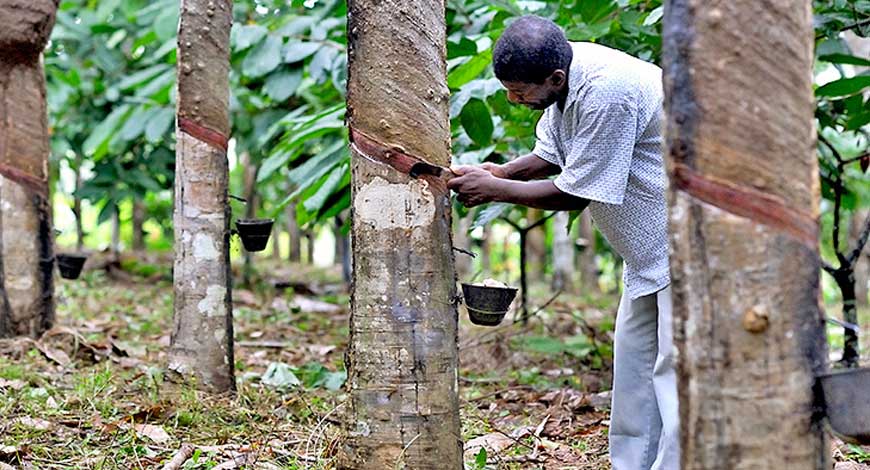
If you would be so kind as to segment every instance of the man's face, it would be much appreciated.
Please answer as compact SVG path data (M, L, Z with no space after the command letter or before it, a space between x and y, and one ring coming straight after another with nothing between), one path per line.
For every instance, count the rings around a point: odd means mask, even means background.
M557 102L562 93L566 83L564 72L557 70L541 84L510 81L501 81L502 85L507 89L507 97L510 102L526 106L532 109L542 110Z

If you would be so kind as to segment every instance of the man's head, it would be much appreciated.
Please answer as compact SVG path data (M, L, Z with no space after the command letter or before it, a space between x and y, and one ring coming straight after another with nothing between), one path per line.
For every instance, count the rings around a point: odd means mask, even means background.
M553 22L537 16L525 16L514 21L497 41L493 54L493 63L496 76L508 90L508 100L535 109L544 109L557 101L567 90L567 76L573 55L572 49L561 29Z

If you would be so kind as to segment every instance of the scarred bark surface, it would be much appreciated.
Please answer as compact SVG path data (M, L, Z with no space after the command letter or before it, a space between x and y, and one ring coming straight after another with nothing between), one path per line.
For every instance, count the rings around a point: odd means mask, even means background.
M38 336L50 327L54 320L53 289L52 277L54 260L50 204L48 198L48 161L49 151L44 72L40 58L54 24L57 2L52 0L0 0L0 337L21 335Z
M829 448L820 425L813 418L813 376L825 368L824 324L819 309L818 199L819 195L813 124L811 8L808 0L753 2L674 0L667 4L664 33L668 166L671 183L670 209L675 338L679 352L679 392L681 421L682 469L828 469Z
M179 53L175 205L175 263L174 268L175 316L169 358L169 371L185 378L195 378L201 387L214 391L229 391L234 389L232 327L231 282L229 267L229 206L227 202L228 165L226 153L226 142L230 127L228 110L229 94L229 38L232 21L232 2L228 0L182 0L178 44Z
M454 263L452 250L450 201L445 187L421 179L416 181L386 165L372 162L353 152L353 290L350 344L348 354L350 402L348 435L341 461L341 469L381 469L396 468L446 470L462 468L457 386L457 320ZM385 145L401 147L405 152L442 166L450 164L450 136L446 79L444 5L442 1L352 0L348 4L349 62L348 105L349 125Z

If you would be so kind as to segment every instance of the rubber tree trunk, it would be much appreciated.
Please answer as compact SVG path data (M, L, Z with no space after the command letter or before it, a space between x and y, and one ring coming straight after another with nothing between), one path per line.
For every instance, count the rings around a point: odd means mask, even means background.
M136 198L133 203L133 211L132 224L133 232L132 236L133 248L136 251L141 252L145 250L145 233L143 227L146 217L146 208L144 202Z
M0 0L0 232L0 337L26 335L35 337L51 327L54 320L53 277L54 261L48 166L49 150L45 82L41 56L54 24L58 1L34 0L27 2L12 0Z
M582 280L583 291L595 294L600 293L598 274L598 269L596 259L596 235L591 216L588 210L581 212L579 223L579 238L583 241L584 245L578 257L578 261Z
M77 251L81 252L84 247L84 235L82 215L82 199L78 195L82 185L81 174L83 162L83 158L81 152L77 150L76 155L76 161L74 170L75 178L75 188L73 212L75 217L76 237L76 245Z
M314 253L316 234L313 228L304 232L304 237L306 241L306 263L310 265L314 265Z
M352 279L351 256L350 239L348 235L342 233L342 228L344 225L344 221L341 216L337 216L334 220L333 230L335 239L335 255L334 262L341 267L342 279L346 284L350 283Z
M120 208L116 203L112 203L111 214L111 248L113 255L117 258L121 252L120 216L119 212Z
M455 277L451 238L451 208L447 186L432 179L412 179L383 164L373 163L353 150L353 294L348 358L350 400L348 436L341 459L340 468L384 470L393 468L459 470L463 467L457 388L457 321ZM446 85L446 37L444 2L413 0L349 0L348 5L349 58L348 125L386 146L397 146L434 164L450 165L449 91Z
M301 241L302 235L296 219L296 205L288 205L285 211L285 222L288 233L288 258L290 262L301 262Z
M829 469L830 447L819 423L813 419L813 376L825 369L824 322L819 310L819 260L818 245L819 189L814 141L812 75L813 51L810 1L748 2L673 0L665 5L664 50L668 158L675 339L679 352L678 376L681 425L682 469L775 469Z
M232 327L231 285L229 257L229 225L227 139L230 129L228 105L229 97L229 38L232 21L232 2L228 0L182 0L178 40L178 95L175 206L174 325L169 356L169 371L174 373L176 378L195 378L198 387L217 392L234 390Z
M492 256L492 234L491 225L487 224L483 229L480 245L480 252L481 262L480 269L484 278L491 276L492 270L492 264L491 260Z
M527 254L526 265L528 280L534 283L544 282L546 275L546 271L548 255L546 243L547 233L547 228L545 224L539 227L530 231L527 235ZM527 224L532 224L539 220L544 216L543 211L536 209L530 209L526 217Z
M454 231L454 246L463 250L471 252L471 238L469 232L473 221L471 215L457 220ZM467 280L471 273L473 261L472 256L465 253L458 253L455 257L455 266L457 274L460 280Z
M870 283L870 256L859 256L854 265L854 276L855 284L856 304L857 308L866 307L870 304L870 299L868 299L868 283ZM869 209L855 211L850 220L849 229L849 235L850 245L852 240L858 240L861 234L863 222L867 220Z
M569 213L563 211L558 213L554 216L553 227L553 275L552 290L557 291L574 292L574 244L569 232L568 227Z
M242 153L241 160L241 164L243 167L243 182L246 202L245 207L245 219L253 219L256 217L257 207L259 203L256 188L256 181L257 167L253 164L250 153ZM253 282L254 268L253 263L254 257L254 253L244 250L243 283L244 286L250 288Z

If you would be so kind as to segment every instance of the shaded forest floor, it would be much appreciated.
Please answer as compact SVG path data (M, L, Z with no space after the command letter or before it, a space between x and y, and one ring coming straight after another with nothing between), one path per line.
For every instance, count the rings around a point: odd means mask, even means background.
M259 268L266 274L251 290L234 290L237 395L215 397L162 381L172 322L172 287L165 262L154 266L130 260L86 273L79 281L58 281L58 325L38 341L24 339L0 341L0 469L159 469L185 446L194 449L183 469L332 469L341 439L345 404L343 356L347 341L348 294L335 273L300 267ZM508 322L497 328L475 328L460 311L461 407L467 469L608 469L607 444L610 362L615 296L581 297L562 295L548 303L551 295L543 288L532 292L531 311L546 303L527 326ZM870 449L835 443L834 456L843 470L870 469Z

